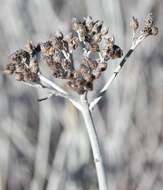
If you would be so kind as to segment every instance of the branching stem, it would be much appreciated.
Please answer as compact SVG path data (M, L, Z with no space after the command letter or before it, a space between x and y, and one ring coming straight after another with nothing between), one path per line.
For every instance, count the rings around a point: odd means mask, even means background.
M96 104L100 101L103 96L108 90L110 86L123 67L126 62L133 52L134 52L138 45L140 45L140 43L148 36L146 35L141 35L139 38L134 41L133 42L131 47L128 51L124 57L118 65L113 73L107 82L98 94L96 98L90 103L89 109L92 110Z
M87 96L86 95L82 95L81 98L81 110L80 110L83 116L86 126L87 131L89 136L90 142L92 148L94 160L96 168L97 177L99 186L99 190L107 190L106 180L103 163L100 150L100 147L94 123L91 112L90 112L89 108L89 104L87 100Z

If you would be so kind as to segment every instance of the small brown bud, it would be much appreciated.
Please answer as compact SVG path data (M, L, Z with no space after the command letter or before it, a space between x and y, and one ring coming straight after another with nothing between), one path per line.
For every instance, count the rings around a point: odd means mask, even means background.
M78 30L77 31L79 35L80 40L82 40L82 42L85 38L86 34L86 28L81 24L78 26Z
M103 25L103 21L101 21L97 20L95 23L95 24L92 30L92 34L96 34L100 32L101 32L101 30Z
M99 47L98 43L91 43L90 46L90 50L93 52L98 52L99 51Z
M30 81L30 73L26 72L22 74L25 76L24 77L24 81L27 81L25 82Z
M79 24L76 18L73 18L72 21L72 29L77 32L78 28L79 28Z
M135 31L139 28L139 22L137 18L133 17L132 18L132 19L130 23L131 28Z
M23 79L23 74L21 73L15 73L15 79L18 81L22 81Z
M113 54L111 56L112 59L114 59L122 57L123 53L120 47L116 45L114 45L113 48Z
M152 28L152 33L151 31L152 35L156 36L157 35L159 31L157 27L155 26L153 27Z
M13 74L13 71L8 69L6 69L2 72L5 74L9 75Z
M101 76L102 72L98 67L93 73L95 79L97 79Z
M86 73L90 72L90 68L85 64L81 64L80 67L80 72L82 73Z
M107 63L103 62L101 63L99 63L98 66L99 70L103 72L104 71L107 69Z
M83 73L83 78L88 82L90 82L94 80L94 75L93 75L90 73Z
M88 16L86 19L86 26L88 31L90 32L92 29L94 24L93 21L92 17Z
M93 90L93 83L91 82L87 82L85 86L86 88L86 90L91 90L89 91Z
M63 33L61 31L57 31L55 34L55 37L60 40L64 39L63 38Z
M103 27L101 31L101 33L103 36L108 34L108 28L104 27Z
M150 15L149 13L145 19L145 27L150 28L152 27L154 23L152 15L152 13L150 13Z
M93 39L94 43L98 43L101 42L102 39L101 35L103 34L99 33L95 35L94 34Z
M38 73L39 69L38 64L36 62L32 62L34 63L31 63L30 68L31 72L36 73Z

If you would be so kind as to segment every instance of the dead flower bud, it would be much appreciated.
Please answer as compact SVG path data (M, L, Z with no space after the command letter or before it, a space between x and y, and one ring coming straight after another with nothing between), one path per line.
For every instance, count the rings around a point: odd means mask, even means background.
M4 71L5 74L9 75L13 74L16 69L16 68L15 64L11 63L9 63L6 67Z
M153 27L152 28L152 35L156 36L157 35L159 31L157 27L155 26Z
M61 31L58 31L55 33L55 37L60 40L63 40L63 33Z
M152 13L151 13L147 15L145 19L144 26L145 24L145 27L151 28L152 27L154 23L152 15Z
M47 42L41 43L41 49L42 53L46 56L53 55L55 50L53 46L52 41L45 41Z
M66 42L67 40L68 45L71 50L74 49L74 50L78 47L79 43L79 40L77 36L75 36L71 33L67 35L66 35L64 39Z
M34 61L30 64L30 68L31 72L36 73L38 73L39 70L38 63Z
M130 25L134 32L139 28L139 22L137 18L133 17L132 16L132 21L131 19Z
M91 31L94 25L92 17L88 16L86 19L86 27L89 32Z
M152 15L152 13L150 13L150 15L149 13L145 19L144 23L144 27L143 32L146 36L150 35L154 35L154 36L158 34L158 28L154 25L154 21Z
M92 33L93 35L98 33L102 31L101 30L103 25L103 21L101 21L97 20L95 23L94 27L92 29Z
M101 50L101 53L105 61L108 61L110 59L114 59L119 58L123 56L123 52L121 48L118 46L114 44L114 40L108 40L108 43L106 47L103 47L105 48Z
M105 27L103 27L101 31L101 33L103 36L108 34L108 29Z
M80 24L78 27L78 28L77 32L79 36L79 40L81 41L85 40L86 33L86 29L83 24Z
M26 46L27 50L31 55L33 58L36 54L37 56L37 52L38 54L41 50L41 48L40 44L37 44L35 47L31 41L29 42L28 42Z
M15 73L15 79L18 81L22 81L24 78L22 73L17 73L19 72Z
M9 69L6 69L2 72L7 75L12 75L13 73L13 71Z
M104 71L107 69L107 63L106 62L102 62L98 64L98 69L103 72Z
M73 18L72 21L72 29L77 32L78 28L79 28L79 24L76 18Z

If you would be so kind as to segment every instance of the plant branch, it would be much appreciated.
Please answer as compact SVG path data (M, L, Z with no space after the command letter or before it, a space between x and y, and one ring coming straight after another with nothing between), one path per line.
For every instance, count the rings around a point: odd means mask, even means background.
M132 42L132 46L131 47L124 57L116 68L115 70L107 82L101 90L97 96L90 104L89 109L92 110L96 104L100 101L103 96L108 90L110 86L116 77L120 72L126 62L131 55L135 50L140 43L148 36L145 35L141 35L140 37Z
M70 94L59 86L52 81L47 78L41 74L39 72L39 77L42 85L44 84L48 85L44 87L47 88L48 88L48 89L53 91L53 93L52 93L47 97L42 99L47 99L53 95L59 96L63 97L67 99L71 102L72 102L74 106L80 110L81 108L81 106L78 99L72 95Z
M87 131L89 136L90 142L92 148L94 160L96 168L98 182L99 188L99 190L107 190L106 180L103 163L101 155L99 142L98 139L96 132L94 122L91 113L89 109L89 104L87 100L87 96L86 94L81 96L81 110L80 110L83 116L86 126Z
M48 79L40 73L38 73L39 78L41 82L42 83L48 85L48 87L50 87L54 90L55 90L59 93L64 95L68 95L68 92L67 92L59 86L52 81Z

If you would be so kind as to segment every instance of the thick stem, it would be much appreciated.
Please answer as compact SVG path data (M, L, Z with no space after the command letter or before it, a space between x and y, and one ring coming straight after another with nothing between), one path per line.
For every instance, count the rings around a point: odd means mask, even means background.
M99 190L107 190L106 179L104 169L103 163L101 155L99 142L98 139L96 132L94 122L91 113L89 109L89 105L86 96L82 96L81 99L81 108L80 110L83 116L86 126L87 131L89 136L90 142L92 148L94 160L96 168L98 182L99 188Z

